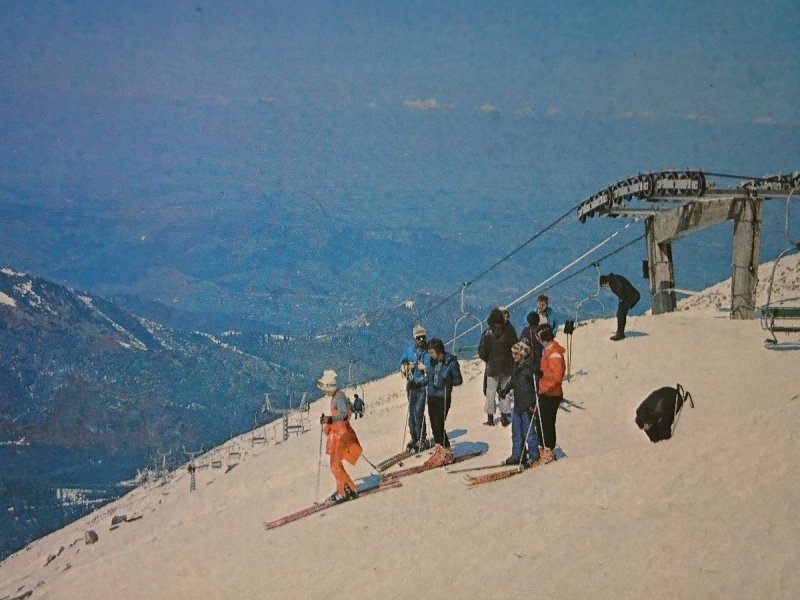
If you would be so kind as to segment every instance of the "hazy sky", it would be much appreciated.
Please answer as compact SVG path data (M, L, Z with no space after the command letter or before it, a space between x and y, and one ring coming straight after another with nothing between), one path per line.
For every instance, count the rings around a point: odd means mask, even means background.
M86 208L71 230L74 239L22 238L40 253L24 255L8 230L34 230L29 219L0 229L0 250L15 265L94 285L87 272L103 273L98 251L113 265L119 256L144 253L137 270L119 274L127 282L143 276L159 249L137 249L140 242L164 238L193 219L196 246L214 233L230 243L234 231L247 244L263 232L250 231L252 211L273 202L259 218L287 229L299 224L301 242L322 219L354 224L376 236L401 235L409 217L393 208L406 207L418 218L433 206L460 214L458 228L444 221L438 228L443 236L472 232L475 244L483 243L487 207L498 206L506 234L491 258L530 235L537 223L521 217L519 207L547 195L568 206L613 182L642 170L689 167L757 174L800 168L798 2L703 1L602 2L260 1L3 1L0 20L0 210L17 211L35 198L46 199L49 220ZM166 266L187 243L181 238L157 260ZM112 199L122 199L109 214L93 214L89 199L112 206ZM564 210L553 202L535 217L541 223ZM62 249L78 242L87 246L65 260ZM106 217L133 225L113 231ZM579 234L599 233L599 223ZM311 215L293 217L298 207ZM228 229L215 228L224 216Z
M798 61L798 14L796 2L448 2L124 2L79 1L5 2L0 17L0 74L4 83L0 95L9 115L26 115L31 100L38 106L113 101L121 105L138 99L197 100L212 106L235 102L269 102L322 109L364 105L402 109L453 109L586 115L602 118L661 118L706 119L736 122L797 123Z

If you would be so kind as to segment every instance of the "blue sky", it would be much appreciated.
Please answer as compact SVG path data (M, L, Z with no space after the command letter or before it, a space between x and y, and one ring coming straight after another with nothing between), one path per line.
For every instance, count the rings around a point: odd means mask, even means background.
M100 280L121 255L138 257L114 277L115 284L154 290L187 271L173 260L183 240L197 248L205 239L229 260L246 261L254 238L288 232L305 241L326 221L357 227L368 236L412 245L411 255L422 251L419 220L434 215L439 243L464 242L462 274L441 284L444 291L471 276L570 205L613 182L640 171L688 167L755 175L800 168L798 12L796 2L243 2L107 2L3 2L0 27L0 208L16 217L0 225L0 256L15 266L107 292ZM565 237L606 235L612 224L597 220ZM41 225L56 218L70 223L68 240ZM481 257L474 256L492 227L504 233ZM42 218L19 209L44 205ZM252 226L259 218L268 222L267 233ZM141 247L150 240L168 240L163 246ZM230 285L216 280L199 287ZM311 254L309 264L327 257Z

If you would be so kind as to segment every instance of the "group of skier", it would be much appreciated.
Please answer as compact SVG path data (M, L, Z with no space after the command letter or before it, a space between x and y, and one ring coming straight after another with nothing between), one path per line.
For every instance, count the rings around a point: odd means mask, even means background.
M512 426L512 452L505 464L527 466L540 460L545 464L554 460L557 439L555 425L558 406L564 397L561 385L565 372L564 348L554 339L559 325L555 313L549 305L549 298L541 294L537 299L536 304L526 316L527 325L518 336L510 320L508 311L500 307L493 310L487 320L489 327L481 336L478 351L479 357L486 363L484 385L486 421L483 425L494 426L495 399L499 398L501 426Z
M557 411L563 397L562 383L565 372L565 349L555 340L559 324L547 296L540 295L526 317L527 325L518 336L510 318L509 311L501 307L493 309L487 319L488 328L481 336L477 354L485 362L484 381L484 411L488 417L484 425L495 426L494 416L499 403L501 426L512 426L512 451L505 464L526 467L538 462L545 464L555 460ZM412 331L414 340L402 354L399 367L405 381L408 404L408 430L411 437L405 447L407 451L420 452L430 448L425 417L426 404L433 436L434 452L424 465L431 467L449 464L454 460L444 422L451 406L453 388L460 385L463 381L457 357L446 351L443 341L438 338L428 340L426 327L417 324ZM338 387L334 370L325 370L317 385L330 399L330 415L321 415L320 422L327 437L326 451L330 456L330 466L337 483L337 490L329 500L342 501L357 497L356 485L343 469L342 460L355 464L362 451L356 435L349 423L353 408L346 396ZM610 273L600 277L600 286L608 286L619 299L617 314L617 333L610 338L615 341L623 339L627 313L639 299L639 292L621 275Z

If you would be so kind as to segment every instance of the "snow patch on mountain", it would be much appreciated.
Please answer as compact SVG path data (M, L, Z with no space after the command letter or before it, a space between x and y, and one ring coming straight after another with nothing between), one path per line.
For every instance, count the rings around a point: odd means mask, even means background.
M147 351L147 346L134 335L100 310L93 305L92 298L84 295L79 295L78 297L83 303L94 311L98 315L104 319L119 333L125 336L130 343L118 341L121 346L130 349L136 349L144 351Z
M33 281L28 280L20 284L14 285L13 289L21 296L26 298L31 306L38 308L53 315L58 315L57 311L56 311L33 290Z
M1 268L0 269L0 273L2 273L9 276L16 277L23 277L27 275L24 273L18 272L8 267L3 267Z
M0 292L0 304L7 305L7 306L16 307L16 302L13 298L2 292Z

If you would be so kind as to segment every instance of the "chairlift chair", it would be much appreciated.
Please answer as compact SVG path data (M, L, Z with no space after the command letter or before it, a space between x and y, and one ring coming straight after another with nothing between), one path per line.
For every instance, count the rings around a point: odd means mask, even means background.
M213 469L222 469L222 460L217 450L214 450L210 458L210 467Z
M229 469L233 466L239 463L241 459L241 454L238 443L234 443L228 453L228 467Z
M796 189L792 189L786 201L784 234L790 245L782 251L774 261L769 281L766 306L761 307L761 327L770 332L772 338L765 341L771 345L778 343L775 333L800 333L800 306L788 306L782 303L776 305L772 301L772 293L777 266L782 258L791 253L800 250L800 240L793 240L790 232L791 212L791 200ZM779 324L774 324L777 319Z
M601 311L601 316L605 317L605 308L604 304L599 297L601 291L601 287L599 283L600 271L600 266L599 262L594 262L591 266L595 267L596 273L597 290L594 293L583 299L577 304L576 308L575 319L573 323L573 330L580 322L580 316L581 308L588 302L595 302L600 305ZM567 368L566 379L569 383L571 379L572 337L572 331L567 331L567 323L565 323L565 333L567 336L567 345L566 349L567 355Z
M352 359L351 360L348 366L348 388L352 388L354 391L354 393L360 393L360 397L362 401L366 402L365 397L364 384L359 382L353 383L352 374L352 366L358 362Z
M470 282L464 282L461 290L460 307L461 314L455 322L454 328L454 332L452 340L452 347L451 351L453 355L457 355L456 348L456 342L459 336L458 332L460 323L467 321L475 321L480 330L480 334L483 335L483 321L471 313L466 311L465 306L465 292ZM474 326L465 331L464 333L474 328Z

